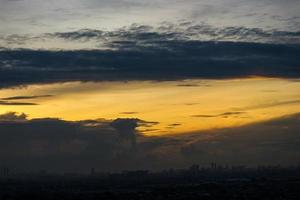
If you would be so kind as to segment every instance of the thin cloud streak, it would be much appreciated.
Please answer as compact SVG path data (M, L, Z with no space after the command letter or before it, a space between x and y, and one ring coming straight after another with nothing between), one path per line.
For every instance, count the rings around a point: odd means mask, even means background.
M53 97L53 95L37 95L35 96L14 96L2 98L0 98L0 100L22 100L26 99L24 100L31 99L35 99L42 98Z
M213 115L193 115L192 117L207 118L221 117L225 117L234 116L246 114L248 112L224 112L224 113Z
M19 102L5 101L0 101L0 105L11 106L34 106L39 105L39 104L27 102Z

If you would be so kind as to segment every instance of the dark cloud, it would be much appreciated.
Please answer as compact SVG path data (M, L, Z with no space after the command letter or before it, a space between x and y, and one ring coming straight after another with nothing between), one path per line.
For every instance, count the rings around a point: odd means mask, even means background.
M0 105L15 106L34 106L39 104L27 102L19 102L5 101L1 101L0 99Z
M21 102L18 100L27 100L41 98L51 97L53 95L38 95L36 96L14 96L10 97L0 98L0 105L15 106L31 106L40 105L36 103L26 102Z
M133 111L129 112L122 112L119 114L124 114L129 115L138 114L138 112L134 112Z
M33 120L11 121L1 121L1 131L0 135L1 139L0 156L1 163L4 163L13 167L17 167L22 163L23 170L29 169L34 170L43 169L43 168L51 170L63 170L72 169L77 170L102 162L109 162L110 159L113 159L113 155L116 149L118 149L117 145L114 141L116 136L105 125L93 127L86 127L84 122L70 122L57 119L35 119Z
M56 37L65 39L70 40L75 40L86 41L90 39L100 39L103 37L104 37L105 32L104 32L100 30L82 29L82 30L70 32L58 32L51 34L47 34L44 36L52 37Z
M15 112L7 112L9 113L1 114L0 116L0 120L1 122L6 121L22 121L27 120L27 115L24 113L18 114Z
M299 163L300 150L299 146L300 142L299 131L300 128L299 123L300 118L299 114L289 116L264 122L253 124L235 128L212 130L214 131L202 132L201 136L198 134L190 135L190 141L181 147L181 153L188 159L194 162L198 160L201 164L202 160L209 160L221 163L256 165L261 164L276 164L287 165Z
M64 51L20 50L6 50L0 51L0 74L0 87L23 85L24 84L50 82L72 81L76 80L85 81L122 80L162 80L196 78L231 78L236 77L261 76L295 78L299 78L300 74L299 65L300 49L300 45L264 44L253 43L223 42L179 41L162 41L154 42L153 46L143 47L130 47L130 50L98 50Z
M9 101L12 100L22 100L33 99L42 98L51 97L54 95L36 95L34 96L14 96L2 98L0 98L0 100L8 101L7 100Z
M138 126L138 119L119 119L121 118L114 120L111 124L112 127L116 129L119 134L119 135L121 138L130 140L132 150L136 151L136 129Z
M180 126L182 124L178 123L173 123L175 124L171 124L168 126Z
M169 124L169 125L165 127L168 129L173 129L177 127L183 125L179 123L174 123L173 124Z
M136 128L147 124L151 127L155 124L136 119L97 120L67 121L53 118L33 119L28 119L25 114L7 113L0 116L0 159L1 163L12 168L36 170L45 169L52 171L86 170L92 167L102 170L147 169L157 169L175 167L185 167L194 163L207 164L213 161L222 164L245 164L249 165L264 164L278 164L285 165L294 164L299 161L300 151L299 122L300 118L299 114L250 125L239 127L205 131L173 136L149 137L142 136ZM138 151L124 149L124 140L135 138Z
M246 112L226 112L219 115L220 116L224 116L237 115L246 114Z
M126 168L126 162L134 156L131 151L127 151L123 144L125 139L132 139L136 140L137 137L142 137L135 128L141 126L149 127L154 122L148 122L137 119L117 119L113 121L101 119L97 120L67 121L59 119L51 118L28 119L26 113L19 114L14 112L10 112L5 114L0 115L0 162L9 166L17 167L21 163L26 160L26 164L22 165L23 169L37 170L43 168L51 170L80 170L96 166L102 169L109 170ZM120 157L127 157L126 161L120 161Z
M179 86L179 87L199 87L200 86L199 84L178 84L177 86ZM201 85L202 86L202 85Z
M192 117L206 118L221 117L227 118L228 117L233 115L234 116L245 114L247 113L245 112L224 112L224 113L213 115L193 115Z
M206 118L216 117L219 115L192 115L192 117Z
M131 150L136 151L137 149L137 147L136 142L138 133L136 129L137 128L140 126L149 128L147 130L149 131L151 127L159 123L157 122L149 122L145 121L135 118L125 118L127 119L121 118L119 118L115 120L110 124L114 129L115 128L121 139L129 140L131 143Z

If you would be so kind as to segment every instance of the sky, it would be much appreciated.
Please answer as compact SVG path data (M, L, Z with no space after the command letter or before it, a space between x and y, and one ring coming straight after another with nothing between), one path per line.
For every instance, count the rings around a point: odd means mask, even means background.
M93 167L100 170L149 169L181 168L194 164L208 165L212 162L240 165L297 165L300 161L299 137L300 103L300 0L155 0L151 1L139 0L0 0L0 163L15 170L83 171Z
M299 28L299 1L295 0L279 1L281 0L202 0L154 0L150 1L142 0L51 0L46 1L38 0L1 0L0 17L1 27L7 27L0 32L8 34L67 31L85 28L109 30L126 26L136 23L155 25L163 22L171 22L176 23L181 20L193 21L197 23L204 23L218 27L229 26L245 26L249 28L257 28L287 30L292 30L297 31Z

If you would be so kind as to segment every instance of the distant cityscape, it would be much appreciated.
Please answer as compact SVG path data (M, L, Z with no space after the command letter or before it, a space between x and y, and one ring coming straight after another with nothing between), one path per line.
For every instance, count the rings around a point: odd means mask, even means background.
M106 178L121 177L132 178L130 177L146 178L150 176L162 177L181 176L187 176L189 175L203 177L207 178L211 177L215 177L220 178L224 176L226 177L237 176L245 176L249 177L262 176L266 174L273 175L286 175L291 173L295 175L299 175L300 171L300 164L292 166L270 165L261 165L254 167L243 165L223 165L213 162L208 166L203 166L196 164L192 165L188 168L179 169L171 168L163 170L158 171L144 170L127 170L115 172L107 172L99 171L95 168L90 168L90 170L84 173L74 172L69 172L53 173L43 169L38 171L32 172L28 172L17 170L13 168L5 167L0 167L0 178L3 179L8 178L15 179L13 178L47 177L89 177Z
M211 163L210 167L202 167L196 164L184 169L169 169L158 171L139 170L116 172L98 172L94 167L85 173L75 173L69 172L58 174L52 173L42 170L38 172L26 173L15 173L14 170L5 167L1 167L0 180L0 200L19 200L23 199L38 200L55 200L66 199L85 200L108 199L142 200L147 199L151 200L160 199L205 199L209 200L222 199L257 199L261 200L268 199L281 199L296 200L300 195L300 165L288 167L274 166L258 166L256 167L220 165L216 163Z

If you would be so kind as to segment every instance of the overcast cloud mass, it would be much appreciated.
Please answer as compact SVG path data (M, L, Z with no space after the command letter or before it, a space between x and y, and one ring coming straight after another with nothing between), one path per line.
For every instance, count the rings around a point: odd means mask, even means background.
M208 165L213 161L223 164L245 165L275 165L279 164L290 165L299 159L300 150L299 127L299 114L269 121L231 129L223 129L184 135L166 137L143 137L134 129L139 126L150 126L154 124L136 119L96 120L77 121L73 122L49 118L28 120L25 114L7 113L0 116L0 159L4 161L6 165L13 166L17 170L33 170L46 169L53 172L70 170L75 171L86 170L95 165L99 170L112 170L135 169L163 169L171 166L176 168L189 166L194 163ZM22 163L22 168L15 167Z

